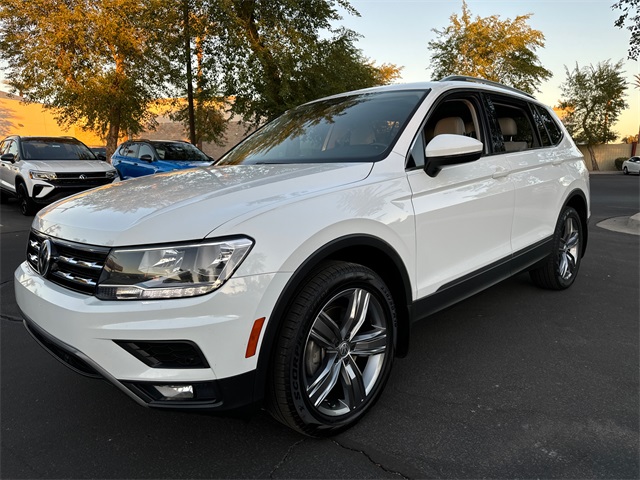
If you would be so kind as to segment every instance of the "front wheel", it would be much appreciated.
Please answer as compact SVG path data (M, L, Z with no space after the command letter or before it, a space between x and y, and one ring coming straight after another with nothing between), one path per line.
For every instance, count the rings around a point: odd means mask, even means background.
M310 435L329 435L351 426L369 410L380 395L390 373L394 355L395 306L390 292L380 277L373 271L361 265L343 262L328 262L323 264L309 276L292 302L284 319L271 370L271 382L269 398L269 410L276 419L302 433Z
M625 166L623 169L623 171L624 175L628 175L629 172L627 167Z
M21 213L26 216L31 216L37 211L37 207L29 195L27 189L25 185L21 183L18 185L17 192L18 199Z
M573 284L577 275L581 262L583 239L583 227L581 219L576 210L571 207L565 207L558 220L553 238L553 250L547 261L541 266L530 271L530 277L535 284L543 288L558 290L566 289Z

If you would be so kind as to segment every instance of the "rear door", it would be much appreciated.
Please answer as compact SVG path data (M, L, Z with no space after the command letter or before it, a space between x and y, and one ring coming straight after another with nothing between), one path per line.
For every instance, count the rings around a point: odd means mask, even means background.
M495 135L502 136L504 145L497 157L502 161L509 165L511 180L515 187L515 198L514 219L511 238L514 254L522 253L549 239L552 235L558 218L561 201L566 188L562 180L567 172L564 163L572 158L570 152L558 146L562 138L562 131L556 126L549 112L533 103L513 97L489 94L486 101L491 105L490 111L497 121L493 123L501 130Z

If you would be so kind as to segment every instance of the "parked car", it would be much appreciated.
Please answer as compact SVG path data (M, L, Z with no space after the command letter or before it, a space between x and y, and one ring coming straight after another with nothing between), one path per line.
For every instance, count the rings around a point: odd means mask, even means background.
M68 198L38 213L31 230L26 261L15 271L16 298L29 331L44 347L80 373L109 380L142 406L222 411L263 404L280 422L308 435L328 435L357 423L380 397L396 356L407 356L412 323L522 271L528 271L535 285L561 291L575 282L587 244L590 212L589 179L582 155L552 110L520 91L477 79L457 77L437 82L380 87L337 95L296 107L262 128L224 155L215 166L144 177Z
M96 157L101 160L107 160L106 151L106 147L104 146L91 146L90 148Z
M640 175L640 156L634 156L626 160L622 164L622 170L625 175L631 173L635 173Z
M190 143L182 141L160 140L136 140L125 142L118 147L111 158L111 162L118 171L121 178L125 179L181 169L210 166L214 159L210 157Z
M22 215L32 215L41 207L67 196L95 187L111 183L119 179L116 170L104 161L99 160L87 146L73 137L17 136L9 136L0 143L0 187L3 198L14 196L18 198Z

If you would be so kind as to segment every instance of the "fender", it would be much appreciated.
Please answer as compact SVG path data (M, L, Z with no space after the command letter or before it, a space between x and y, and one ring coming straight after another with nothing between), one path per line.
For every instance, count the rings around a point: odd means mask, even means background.
M303 281L320 262L330 259L355 262L369 267L382 277L393 295L396 305L399 326L394 334L394 341L396 345L396 355L401 357L407 354L410 329L409 306L412 301L412 289L408 273L398 253L386 242L370 235L353 234L336 239L317 250L304 261L297 269L287 283L276 303L264 333L257 364L254 391L254 399L257 403L264 397L272 358L283 318L286 314L288 306L299 290Z

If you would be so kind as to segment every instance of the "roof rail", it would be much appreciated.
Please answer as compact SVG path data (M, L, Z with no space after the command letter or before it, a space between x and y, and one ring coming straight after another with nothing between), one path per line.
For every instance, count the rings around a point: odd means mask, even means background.
M450 75L437 81L463 81L479 83L504 89L518 93L529 97L533 98L535 97L531 94L523 91L519 89L502 84L498 82L488 80L483 78L477 77L468 76L460 75Z

